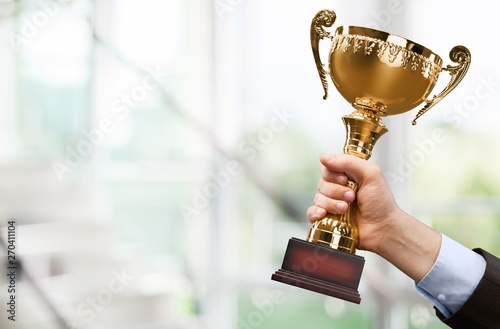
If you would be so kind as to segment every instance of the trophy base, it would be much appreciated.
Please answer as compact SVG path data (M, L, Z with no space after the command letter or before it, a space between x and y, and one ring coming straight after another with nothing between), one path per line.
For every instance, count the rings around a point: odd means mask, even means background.
M281 269L277 271L272 275L271 279L277 281L326 295L359 304L361 300L358 290L359 283L364 265L365 261L363 257L357 255L323 246L295 238L289 240Z

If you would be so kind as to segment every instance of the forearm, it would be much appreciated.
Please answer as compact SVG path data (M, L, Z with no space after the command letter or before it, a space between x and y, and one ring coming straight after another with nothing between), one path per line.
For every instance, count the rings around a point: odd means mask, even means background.
M434 264L439 254L441 243L441 234L431 228L418 220L402 211L397 211L391 225L385 231L376 250L372 250L391 263L416 282L418 282L427 274Z

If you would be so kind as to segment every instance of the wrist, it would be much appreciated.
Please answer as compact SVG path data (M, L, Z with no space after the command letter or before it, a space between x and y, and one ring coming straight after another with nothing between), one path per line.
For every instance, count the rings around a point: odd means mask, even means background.
M380 236L379 243L373 251L391 263L415 281L418 282L429 272L437 259L441 246L441 234L417 219L399 210L396 215L385 228L384 233Z
M391 216L385 220L381 223L377 223L376 229L370 235L371 238L367 245L367 250L377 254L385 259L384 255L390 254L390 250L396 247L397 244L399 244L395 238L399 236L404 227L404 221L406 220L405 213L398 208L395 210L390 212Z

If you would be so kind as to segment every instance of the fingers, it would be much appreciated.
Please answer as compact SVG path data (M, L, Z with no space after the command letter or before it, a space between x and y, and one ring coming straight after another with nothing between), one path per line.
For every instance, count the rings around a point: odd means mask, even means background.
M320 193L317 193L314 198L313 203L315 206L320 207L324 209L328 212L335 214L339 214L344 213L347 209L348 205L346 201L342 200L334 199L328 197Z
M327 212L333 214L342 214L346 212L348 208L348 203L345 201L332 199L320 193L317 193L314 198L314 205L309 208L307 212L308 217L311 222L322 219L326 216Z
M324 168L325 173L328 179L340 179L339 177L342 173L359 184L363 182L370 177L378 175L377 169L379 168L362 159L351 155L336 155L322 154L320 157L320 161ZM338 173L336 174L330 174L332 173Z
M347 186L348 178L346 174L340 171L333 171L323 164L320 165L320 170L322 177L318 183L318 192L315 196L314 201L314 205L309 208L307 212L308 217L311 222L324 218L328 212L334 214L341 214L346 212L348 207L348 203L354 201L355 197L355 193Z
M312 205L307 211L307 215L309 219L310 222L312 223L325 217L327 213L328 212L324 209L315 205Z
M328 168L323 164L320 164L320 168L319 169L322 176L325 181L342 185L346 185L348 180L348 178L345 173L333 171Z
M343 172L339 172L330 170L323 164L320 165L320 170L322 177L318 183L318 191L322 194L328 198L336 200L342 200L346 202L352 202L355 198L355 194L352 189L347 186L348 178Z
M355 198L355 194L352 189L346 186L328 182L324 179L320 179L318 185L318 192L330 199L341 200L348 202L352 202Z

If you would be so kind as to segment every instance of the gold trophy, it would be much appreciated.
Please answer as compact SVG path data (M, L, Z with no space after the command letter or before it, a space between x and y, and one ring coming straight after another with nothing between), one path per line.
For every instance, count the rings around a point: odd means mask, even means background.
M346 128L346 139L343 152L368 160L378 138L388 131L380 117L404 113L425 102L423 107L417 114L412 124L416 125L416 120L452 91L464 77L470 65L471 57L469 50L463 46L456 46L449 52L450 59L458 65L442 67L442 59L430 50L410 40L378 30L355 26L342 26L337 28L333 36L323 27L331 27L336 19L335 13L330 10L322 10L316 14L312 21L310 33L311 44L315 62L324 90L324 100L328 95L328 82L326 77L328 73L340 94L354 107L354 111L342 118ZM364 258L355 254L358 243L358 232L354 216L353 206L351 203L345 215L328 214L321 220L314 223L309 231L306 241L295 238L290 238L281 268L273 274L271 279L359 304L361 300L358 288L364 264ZM328 68L329 72L324 69L319 52L319 41L325 38L331 39ZM450 81L440 93L428 99L442 71L447 71L451 76ZM350 180L347 185L356 192L357 184Z

